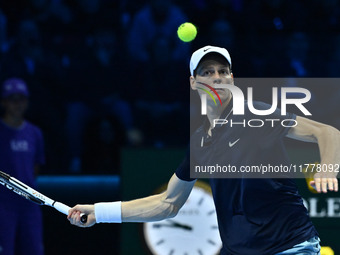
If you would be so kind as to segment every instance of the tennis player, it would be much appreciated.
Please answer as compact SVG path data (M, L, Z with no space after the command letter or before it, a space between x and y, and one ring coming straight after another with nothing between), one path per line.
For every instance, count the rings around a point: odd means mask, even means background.
M22 79L14 78L6 80L3 84L1 93L1 101L4 113L0 121L0 169L2 169L12 176L22 181L31 187L35 187L35 175L39 172L39 167L45 163L42 133L40 129L24 119L24 115L28 107L29 92L26 84ZM42 215L39 206L32 203L26 200L6 189L2 189L0 193L0 255L23 255L27 254L42 255L43 251Z
M233 179L221 178L212 178L210 181L215 203L220 233L223 244L221 255L255 255L320 254L320 247L318 234L310 219L299 194L295 182L291 179L261 178L254 179L244 178ZM340 132L335 128L292 114L282 116L277 109L270 117L274 119L292 119L297 121L298 125L288 128L279 125L253 129L249 128L232 128L225 125L214 126L214 119L221 119L239 121L238 115L233 115L232 96L229 90L220 89L218 92L223 103L217 109L210 106L214 103L208 100L207 105L207 119L203 124L191 137L191 163L198 165L208 165L212 158L221 164L229 164L239 167L243 165L257 165L261 162L276 165L285 164L289 161L282 141L284 137L310 142L318 143L322 164L331 164L340 163ZM190 178L190 158L189 153L169 181L167 189L164 193L126 202L97 203L93 205L77 205L69 211L68 218L72 224L82 227L88 227L98 223L144 222L161 220L175 216L187 199L195 183L195 179ZM213 88L217 84L229 84L233 80L230 55L226 49L212 46L206 46L193 53L190 63L191 76L190 81L192 89L197 90L200 95L205 92L196 89L203 83L210 84ZM338 182L335 173L316 173L312 182L318 192L338 191ZM80 221L80 213L88 213L88 221L84 226ZM268 109L268 105L261 103L256 103L256 110ZM252 117L249 112L245 112L245 119Z

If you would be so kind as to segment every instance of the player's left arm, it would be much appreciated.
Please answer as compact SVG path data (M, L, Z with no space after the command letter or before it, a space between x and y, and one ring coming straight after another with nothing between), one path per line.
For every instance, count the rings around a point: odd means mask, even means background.
M298 124L294 127L290 128L287 137L307 142L313 142L318 144L320 153L321 160L321 164L332 165L340 164L340 132L334 127L299 116L297 116L296 120ZM338 191L338 187L337 172L330 171L326 172L320 172L315 174L314 179L311 183L316 189L319 193L321 192L327 193L327 187L329 191L330 190Z

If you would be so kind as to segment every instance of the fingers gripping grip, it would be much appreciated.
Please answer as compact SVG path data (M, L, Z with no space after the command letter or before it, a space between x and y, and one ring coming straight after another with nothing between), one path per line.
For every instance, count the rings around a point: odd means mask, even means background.
M68 213L71 208L68 206L64 204L59 202L55 202L53 205L55 209L62 213L66 215L68 215ZM81 221L82 223L86 223L87 221L87 215L83 213L81 214L80 215Z

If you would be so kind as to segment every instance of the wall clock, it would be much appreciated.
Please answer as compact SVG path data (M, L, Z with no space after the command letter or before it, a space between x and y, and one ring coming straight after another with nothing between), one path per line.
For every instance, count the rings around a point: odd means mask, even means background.
M219 233L215 208L209 184L199 181L197 181L188 199L177 215L176 217L156 222L148 222L143 224L143 233L146 244L151 253L155 255L189 255L193 254L198 255L212 255L219 254L222 244Z

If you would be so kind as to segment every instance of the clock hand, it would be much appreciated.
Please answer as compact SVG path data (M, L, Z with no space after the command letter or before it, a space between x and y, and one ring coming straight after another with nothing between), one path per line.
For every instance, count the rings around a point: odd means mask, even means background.
M184 229L185 230L192 231L192 227L184 225L176 224L163 224L157 223L159 224L155 223L157 224L153 224L154 229L155 228L159 228L164 226L165 227L180 228Z
M188 225L182 224L172 220L168 220L166 221L170 222L176 227L182 228L188 230L192 230L192 227Z
M169 224L157 223L153 224L154 229L155 228L159 228L164 226L164 227L181 228L185 230L191 231L192 229L192 227L187 225L181 224L177 222L171 220L167 220L167 222L169 222L173 224Z

